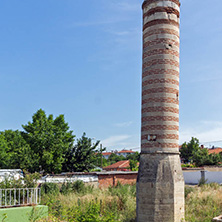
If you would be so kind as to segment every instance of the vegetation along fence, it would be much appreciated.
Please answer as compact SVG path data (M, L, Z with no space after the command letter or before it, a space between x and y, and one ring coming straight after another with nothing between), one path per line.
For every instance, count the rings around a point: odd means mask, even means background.
M41 189L39 188L11 188L7 189L0 189L0 208L11 207L13 207L35 205L39 204L41 200Z

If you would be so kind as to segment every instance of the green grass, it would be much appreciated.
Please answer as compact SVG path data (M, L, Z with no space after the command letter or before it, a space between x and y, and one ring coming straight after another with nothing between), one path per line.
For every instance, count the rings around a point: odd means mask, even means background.
M186 202L186 206L185 210L186 214L186 221L189 222L211 222L213 218L222 214L222 187L215 183L211 183L213 184L205 184L198 187L193 188L188 194L187 192ZM189 189L191 188L185 188L187 189L185 190Z
M61 189L62 193L50 192L44 193L42 197L42 204L49 206L49 214L50 216L48 220L40 220L43 221L59 221L82 222L82 221L89 222L114 222L118 221L127 222L134 222L136 215L136 185L123 185L119 184L115 187L101 190L101 189L91 187L87 187L78 182L75 184L67 184L62 186ZM47 184L47 188L51 186L50 184Z
M81 221L90 222L114 222L118 221L125 222L134 222L136 217L136 185L123 185L119 184L115 187L111 187L103 190L90 187L88 188L78 182L77 184L68 184L63 186L62 193L57 193L55 192L44 194L42 198L42 204L45 204L49 206L49 219L41 221L56 222L63 222L67 221L74 222L83 222ZM222 186L214 183L212 184L203 184L200 186L187 186L185 189L185 198L186 202L185 211L186 222L211 222L213 217L218 216L222 213Z

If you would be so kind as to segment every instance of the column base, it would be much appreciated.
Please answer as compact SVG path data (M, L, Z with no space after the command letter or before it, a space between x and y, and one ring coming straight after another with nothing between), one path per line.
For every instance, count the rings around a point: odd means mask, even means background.
M151 153L141 154L140 159L140 164L137 181L137 222L179 222L184 221L184 182L179 155L176 152L171 154L162 152L164 153Z

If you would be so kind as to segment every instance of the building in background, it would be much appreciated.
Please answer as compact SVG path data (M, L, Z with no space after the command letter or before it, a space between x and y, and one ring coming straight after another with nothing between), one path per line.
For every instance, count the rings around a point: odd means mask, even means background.
M117 155L118 156L120 156L127 157L128 155L136 153L137 152L130 150L132 149L128 150L124 149L120 151L114 150L116 151L107 152L103 152L102 154L105 159L108 159L111 154L113 153Z

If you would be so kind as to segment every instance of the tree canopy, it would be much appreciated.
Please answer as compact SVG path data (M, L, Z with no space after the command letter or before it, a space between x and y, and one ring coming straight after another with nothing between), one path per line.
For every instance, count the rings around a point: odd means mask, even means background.
M188 143L183 143L181 148L180 151L181 155L181 159L186 163L193 163L197 166L212 165L217 165L222 159L220 154L209 154L208 149L206 148L201 148L199 145L199 140L196 138L192 137L191 141Z
M77 139L77 144L74 146L69 148L65 156L65 161L63 166L63 170L65 171L72 172L82 172L87 171L87 172L94 168L95 168L98 156L95 154L98 152L97 147L100 141L96 141L96 144L92 143L92 139L87 137L86 138L86 133L83 133L82 137L79 139Z
M67 124L64 119L64 115L60 115L54 119L52 115L46 116L46 112L40 109L32 116L32 122L28 122L27 125L22 125L24 132L22 132L22 136L29 145L32 151L35 158L35 161L32 166L29 170L32 172L38 171L43 171L47 173L51 173L52 172L57 173L61 171L65 153L73 146L74 138L73 132L69 130L68 122Z

